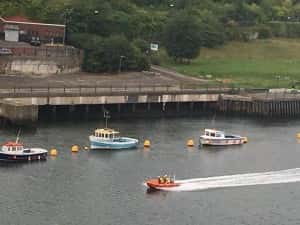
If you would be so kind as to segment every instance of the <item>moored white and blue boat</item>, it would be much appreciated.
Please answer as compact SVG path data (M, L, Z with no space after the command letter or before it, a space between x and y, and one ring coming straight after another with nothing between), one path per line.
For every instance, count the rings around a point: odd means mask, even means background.
M112 129L106 128L102 128L104 129L96 129L94 133L94 134L89 136L90 144L90 148L93 149L116 149L114 150L123 149L131 149L136 148L138 144L138 140L133 138L125 137L121 137L119 136L119 132Z
M213 129L205 129L204 134L200 136L199 140L199 144L202 145L222 146L233 145L240 145L248 142L246 137L239 136L241 135L226 134L222 131L220 131Z

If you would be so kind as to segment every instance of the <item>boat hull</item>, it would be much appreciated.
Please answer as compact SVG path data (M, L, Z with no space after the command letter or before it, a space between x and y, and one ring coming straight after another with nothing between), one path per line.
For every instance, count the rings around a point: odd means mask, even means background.
M104 140L98 139L93 136L90 136L90 149L100 149L117 150L128 149L132 149L136 148L138 144L138 140L136 139L123 137L119 139L111 140Z
M151 179L146 181L146 186L147 184L148 188L157 190L169 188L172 188L180 186L180 184L175 182L169 183L160 183L159 184L158 179Z
M210 138L200 137L199 141L200 145L205 145L220 146L237 145L241 145L245 143L244 139L243 137L229 138Z
M10 154L6 153L0 152L0 161L11 162L23 162L38 161L42 161L47 159L47 151L42 151L44 152L32 153L16 154L8 153Z

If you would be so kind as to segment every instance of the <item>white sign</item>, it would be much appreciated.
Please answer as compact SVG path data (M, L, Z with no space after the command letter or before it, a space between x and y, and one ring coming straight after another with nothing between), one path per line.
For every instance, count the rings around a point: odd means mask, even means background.
M153 51L158 51L158 44L152 43L150 45L150 49Z

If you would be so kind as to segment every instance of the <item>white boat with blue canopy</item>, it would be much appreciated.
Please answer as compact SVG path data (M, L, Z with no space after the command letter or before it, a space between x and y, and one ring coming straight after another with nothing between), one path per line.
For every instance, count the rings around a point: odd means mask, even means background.
M205 129L204 131L204 135L201 135L199 139L199 144L202 145L224 146L229 145L239 145L243 144L247 142L247 139L248 138L237 135L229 134L225 134L225 132L216 130L214 129Z
M120 137L119 132L109 128L105 128L101 129L95 129L94 134L89 136L90 144L90 148L93 149L129 149L136 148L138 144L138 140L133 138L125 137Z

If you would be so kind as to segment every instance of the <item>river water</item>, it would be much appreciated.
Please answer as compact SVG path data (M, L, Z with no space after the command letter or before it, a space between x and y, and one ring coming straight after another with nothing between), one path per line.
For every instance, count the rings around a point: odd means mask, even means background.
M191 118L120 120L110 120L110 126L118 129L124 134L141 139L139 149L123 151L90 151L82 150L77 154L72 154L70 149L73 144L88 146L88 135L97 127L102 127L104 121L40 123L35 131L23 131L20 140L29 146L50 148L55 147L58 151L58 156L54 158L49 157L46 162L23 164L0 164L0 223L8 225L97 225L167 225L189 225L212 224L216 225L251 224L300 224L300 183L285 183L236 187L188 191L147 193L143 182L148 178L164 174L176 174L176 178L184 179L286 170L300 167L300 144L295 136L300 130L300 121L268 121L256 119L222 118L217 117L213 121L209 118ZM243 146L211 148L186 148L185 143L188 138L194 138L197 144L200 130L213 127L248 137L249 143ZM15 130L0 130L0 142L15 139ZM149 138L152 144L150 149L143 149L142 141Z

